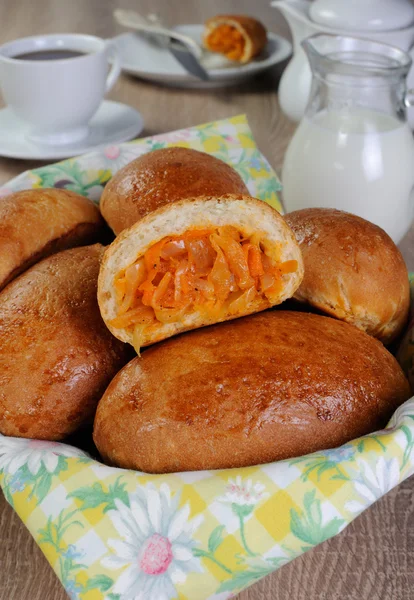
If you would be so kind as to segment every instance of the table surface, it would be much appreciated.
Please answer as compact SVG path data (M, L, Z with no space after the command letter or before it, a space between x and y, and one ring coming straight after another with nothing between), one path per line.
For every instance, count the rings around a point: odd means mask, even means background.
M239 595L239 600L407 600L414 598L414 476L383 498L351 524L344 532L309 552ZM275 169L280 172L285 150L296 127L282 115L278 104L277 85L284 65L280 65L253 81L234 88L210 91L180 90L158 86L126 76L121 76L109 97L138 108L145 119L144 135L156 134L242 113L247 115L257 143ZM63 32L83 32L108 38L122 31L112 21L112 11L114 7L133 8L145 14L156 11L170 24L203 22L206 18L218 13L256 13L271 31L290 37L287 24L278 12L269 8L267 0L210 0L206 2L186 0L46 0L3 0L0 4L0 44L17 37L42 33ZM57 578L22 523L1 496L0 503L0 600L66 600L67 596ZM0 158L0 185L22 171L42 164ZM410 269L414 270L414 226L404 239L401 248Z

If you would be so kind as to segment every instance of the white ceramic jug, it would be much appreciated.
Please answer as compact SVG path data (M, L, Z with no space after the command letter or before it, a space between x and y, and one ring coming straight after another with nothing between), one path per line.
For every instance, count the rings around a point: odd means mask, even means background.
M294 121L299 121L303 117L309 96L311 83L311 73L307 59L300 43L307 37L320 33L342 35L347 34L392 45L406 51L410 50L414 42L414 7L409 0L317 0L313 3L308 0L274 0L271 5L280 10L291 28L294 54L282 76L279 87L279 102L284 113ZM414 70L412 69L407 79L408 87L414 87ZM408 120L411 126L414 126L414 109L409 109Z

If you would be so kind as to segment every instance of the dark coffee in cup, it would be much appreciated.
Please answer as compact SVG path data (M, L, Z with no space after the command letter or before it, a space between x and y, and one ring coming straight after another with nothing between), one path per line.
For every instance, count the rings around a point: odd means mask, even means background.
M12 41L0 46L0 88L6 104L11 107L16 115L29 126L27 137L34 143L51 145L74 144L86 138L89 132L89 122L98 109L105 95L111 88L120 74L121 66L116 47L113 41L83 34L51 34L40 36L33 36ZM108 63L112 55L112 65L108 74Z
M14 59L23 60L37 61L50 60L57 60L73 58L79 57L84 55L85 53L74 50L64 49L47 49L45 50L41 50L24 53L13 56Z

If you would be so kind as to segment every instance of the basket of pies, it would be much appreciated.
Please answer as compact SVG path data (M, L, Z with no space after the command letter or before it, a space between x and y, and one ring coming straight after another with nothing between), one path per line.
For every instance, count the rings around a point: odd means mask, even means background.
M366 220L337 210L314 208L281 216L278 179L256 147L244 117L236 117L111 148L24 173L3 188L0 203L0 484L6 497L31 532L72 599L225 600L341 530L372 503L414 472L414 409L409 380L414 381L409 277L402 255L385 232Z

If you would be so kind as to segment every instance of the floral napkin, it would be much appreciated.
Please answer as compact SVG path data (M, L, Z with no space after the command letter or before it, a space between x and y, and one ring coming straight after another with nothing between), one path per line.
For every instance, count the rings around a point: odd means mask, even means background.
M225 600L341 530L372 503L414 472L414 402L413 398L397 410L386 430L353 441L337 449L319 452L304 457L254 467L229 470L152 475L104 466L79 449L67 445L0 436L0 484L6 497L30 531L72 598L78 600ZM25 173L1 189L2 193L29 187L66 187L98 200L104 184L115 171L128 161L151 149L177 144L208 151L236 167L253 194L279 208L277 192L281 187L270 167L256 147L244 116L230 119L119 146ZM411 372L414 358L413 329L411 325L399 354L400 362Z

